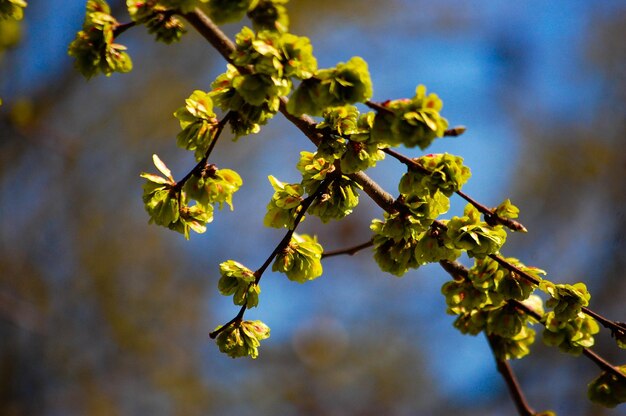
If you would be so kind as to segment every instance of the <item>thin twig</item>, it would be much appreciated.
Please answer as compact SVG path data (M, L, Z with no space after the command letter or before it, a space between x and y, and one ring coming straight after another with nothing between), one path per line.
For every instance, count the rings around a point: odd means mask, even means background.
M494 343L492 337L487 335L487 339L490 347L495 358L498 371L504 379L520 416L531 416L535 415L535 411L529 405L524 395L517 379L508 361L500 359L496 356Z
M475 207L480 212L484 215L486 222L490 225L495 225L499 223L509 228L514 231L527 232L527 229L519 222L512 219L501 217L496 213L495 209L491 209L480 203L459 190L455 192ZM382 150L410 168L428 176L431 172L415 160L389 148L386 148Z
M325 251L322 255L322 259L334 256L343 255L349 255L351 256L362 250L367 248L373 246L373 240L369 240L369 241L352 247L331 251Z
M271 253L259 269L254 272L255 278L255 282L250 284L259 284L262 276L265 271L269 266L276 256L288 246L297 227L303 218L306 212L315 199L319 197L327 188L334 179L334 177L332 176L326 178L315 191L301 202L299 206L300 210L295 218L293 227L287 231L285 235ZM246 302L244 299L244 303L237 315L235 317L225 324L209 334L209 337L213 339L217 337L221 332L234 323L242 320L247 308Z
M182 189L184 185L191 177L195 173L203 169L207 163L208 159L214 148L225 126L233 115L234 113L230 110L218 123L208 148L203 157L183 178L176 183L174 189L178 190Z

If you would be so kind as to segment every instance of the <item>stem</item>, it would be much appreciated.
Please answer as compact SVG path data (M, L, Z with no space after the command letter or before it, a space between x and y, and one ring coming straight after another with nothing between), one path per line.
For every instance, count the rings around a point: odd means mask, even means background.
M285 235L259 269L254 272L255 278L254 285L259 283L264 272L278 254L287 247L297 227L303 218L305 213L313 202L317 198L325 191L335 177L327 177L315 191L300 203L300 210L294 220L294 225ZM244 303L237 315L232 319L222 326L208 335L212 339L216 338L221 332L234 323L242 320L247 308L245 299Z
M233 115L233 111L229 111L220 121L217 125L212 139L206 152L202 159L197 163L195 167L188 172L182 179L177 182L174 188L178 192L191 177L195 173L202 169L206 164L210 155L212 152L224 128L227 123Z
M137 23L133 21L125 23L121 24L118 24L115 28L113 32L113 37L116 38L129 29L137 25Z
M521 416L531 416L535 415L535 411L529 405L523 393L520 385L508 361L500 359L496 357L492 337L486 336L490 347L495 358L498 371L504 379L518 411Z
M499 223L515 231L527 232L527 230L520 222L507 218L503 218L496 213L495 209L491 209L473 199L466 194L459 190L455 193L460 196L474 206L477 210L483 214L487 223L492 226ZM413 159L391 149L387 148L382 150L408 167L426 175L430 175L431 172Z
M325 252L322 255L322 259L329 257L341 255L349 255L351 256L364 249L373 246L373 239L366 242L349 248Z
M514 231L527 232L527 229L519 222L509 218L504 218L499 216L495 211L495 209L491 209L481 204L460 190L459 189L456 193L471 204L481 212L485 217L485 221L490 225L497 225L494 223L499 223L506 226Z
M583 354L594 362L597 366L603 370L612 374L622 380L622 382L626 382L626 374L622 373L619 369L612 365L600 356L591 350L587 348L583 348Z

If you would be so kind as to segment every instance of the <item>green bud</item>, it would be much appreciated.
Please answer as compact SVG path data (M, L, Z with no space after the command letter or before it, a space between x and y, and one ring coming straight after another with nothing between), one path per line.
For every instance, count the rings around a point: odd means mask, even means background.
M443 284L441 291L445 297L446 303L450 309L449 312L462 311L468 311L474 309L479 309L486 305L489 301L489 300L485 292L478 290L467 280L459 281L453 280Z
M268 178L275 192L271 200L267 206L267 212L264 219L264 224L269 227L280 228L285 227L291 229L295 223L295 219L300 209L300 204L303 200L302 196L304 192L302 185L298 184L287 184L282 182L270 175Z

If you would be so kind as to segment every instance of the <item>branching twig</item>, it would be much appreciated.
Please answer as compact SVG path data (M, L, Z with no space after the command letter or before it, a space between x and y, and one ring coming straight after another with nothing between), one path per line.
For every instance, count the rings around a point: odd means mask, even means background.
M498 215L494 209L491 209L480 203L459 190L455 192L475 207L480 212L484 215L485 221L490 225L495 225L499 223L515 231L527 232L527 229L519 222L508 218L504 218ZM428 176L431 172L423 166L412 159L400 153L388 148L382 150L408 167Z
M259 283L264 272L278 254L288 246L297 227L303 218L306 212L316 198L323 194L334 178L331 176L325 179L315 191L301 202L299 206L300 210L294 220L294 225L288 231L262 265L261 267L254 272L255 278L254 285ZM234 323L239 322L243 319L247 306L244 299L244 303L237 315L235 317L225 324L209 334L209 337L213 339L217 337L221 332Z

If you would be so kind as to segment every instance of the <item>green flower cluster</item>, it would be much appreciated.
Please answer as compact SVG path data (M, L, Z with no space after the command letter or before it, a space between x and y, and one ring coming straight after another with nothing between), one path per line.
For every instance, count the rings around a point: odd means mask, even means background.
M316 238L304 234L300 235L294 233L289 243L282 252L277 255L271 270L285 273L289 280L303 283L321 276L323 271L321 261L323 250L322 246L318 243Z
M372 140L370 133L373 125L374 112L359 114L358 109L350 104L342 107L332 107L323 112L324 121L318 124L316 128L327 130L329 134L324 136L324 141L319 145L317 154L326 158L331 162L339 158L342 173L348 174L362 171L375 166L378 161L384 159L385 155L383 151L379 149L379 144Z
M346 63L341 62L334 68L318 70L313 77L303 80L293 93L287 106L287 110L292 114L296 115L307 114L315 116L321 115L326 108L364 102L372 96L372 85L367 64L361 57L353 57Z
M188 239L190 230L200 233L206 232L206 224L213 220L213 203L219 203L221 208L224 201L232 207L232 193L239 189L242 181L238 174L227 169L218 170L210 164L202 170L199 177L192 175L182 190L173 178L171 172L157 156L153 155L154 164L164 177L144 172L140 176L146 179L143 189L143 198L144 206L150 217L150 223L164 226L181 233ZM191 194L196 201L196 205L188 206Z
M300 204L303 199L304 187L299 184L287 184L282 182L270 175L268 178L275 192L267 206L267 212L264 218L264 225L269 227L278 228L286 227L284 228L292 229L295 223L295 219L300 211Z
M287 78L306 79L312 77L317 69L317 62L313 54L313 49L309 39L288 33L279 33L268 31L255 32L245 26L236 37L236 50L231 57L236 66L241 67L249 65L253 67L256 74L263 74L280 80Z
M180 108L174 112L174 116L178 119L182 130L177 136L177 145L183 148L194 152L195 157L197 161L201 160L205 155L208 148L211 142L215 127L217 127L218 121L213 110L213 103L210 94L196 89L186 101L185 106Z
M315 199L308 209L308 213L319 217L324 224L332 220L339 220L350 214L359 202L358 191L362 188L356 182L344 175L333 178L321 196Z
M220 351L228 355L233 358L249 356L253 359L258 358L258 348L262 340L269 338L270 334L270 328L261 321L235 321L219 333L216 340ZM218 331L221 327L216 328Z
M71 43L68 51L69 55L75 58L75 68L88 79L96 75L100 72L108 76L115 72L129 72L132 68L132 62L129 55L125 51L127 47L114 43L114 31L119 25L117 21L111 14L110 8L105 0L88 0L87 5L87 11L83 25L83 30L79 31L76 37Z
M449 197L455 192L461 189L471 175L470 169L463 164L463 158L445 153L443 154L430 154L415 159L415 162L424 168L427 172L411 168L402 176L399 186L399 190L402 194L422 196L428 194L432 195L438 191L442 192L445 196Z
M289 21L287 11L284 5L289 1L287 0L201 0L207 3L208 12L210 17L218 24L240 21L247 14L253 24L253 28L257 31L266 30L284 32L288 31Z
M486 292L492 304L499 304L503 301L511 300L524 301L529 298L536 288L526 279L504 267L494 260L488 257L475 259L474 265L469 271L468 277L474 287ZM543 270L525 265L515 258L505 258L506 261L541 282L542 280L541 276L546 274Z
M235 66L229 65L226 73L219 76L212 85L213 89L211 95L216 105L222 109L236 111L236 117L231 118L230 125L237 136L258 132L261 125L265 124L279 109L281 96L289 95L292 84L291 78L303 79L311 76L317 68L317 63L312 54L312 47L308 39L289 34L264 31L257 34L245 26L236 37L236 49L232 56ZM242 73L235 67L252 67L255 73Z
M588 398L593 402L609 408L613 408L622 403L626 403L626 382L610 372L604 371L588 385ZM626 365L617 367L617 370L625 375L626 375Z
M529 348L535 338L535 331L527 325L535 322L524 310L510 300L521 301L524 305L539 314L543 316L543 306L541 298L532 294L534 287L515 273L506 269L490 258L476 259L474 266L469 270L467 278L449 281L442 286L442 292L446 299L448 313L457 316L454 326L463 333L475 335L483 331L490 337L496 355L501 359L520 358L529 353ZM546 273L541 270L523 265L516 259L510 258L505 260L541 281L540 275Z
M248 16L253 24L253 28L258 31L265 30L269 30L283 32L287 32L289 25L289 19L285 5L289 0L259 0L255 2L255 6L248 11Z
M302 184L307 193L313 193L327 176L336 170L333 161L329 161L327 158L319 156L318 152L314 153L303 151L300 154L300 158L296 166L302 176Z
M219 204L219 209L223 208L224 202L233 210L232 198L234 193L239 190L243 182L239 174L231 169L217 169L213 164L208 164L204 168L198 175L194 174L188 179L183 188L189 197L195 200L200 204L206 206L213 204Z
M581 311L582 307L588 306L591 295L588 293L585 283L575 283L574 285L562 284L555 284L548 281L543 281L540 286L541 290L550 295L550 299L546 300L546 306L553 309L555 319L562 321L568 321L576 318Z
M595 320L581 312L574 319L564 320L558 319L554 311L550 311L544 315L543 320L545 327L543 334L543 340L546 345L559 347L561 351L574 355L580 355L583 349L594 345L594 339L593 335L599 332L599 326Z
M519 210L518 206L513 205L509 199L507 199L497 206L494 212L498 217L502 218L513 219L518 218Z
M146 25L148 32L155 35L157 41L161 41L168 44L179 41L185 32L183 22L173 14L173 10L179 10L183 12L191 11L196 6L197 0L170 1L166 0L146 0L142 1L132 0L127 0L127 8L130 16L134 22Z
M27 2L23 0L0 0L0 20L7 19L21 20L23 17L23 9L27 7Z
M233 303L236 305L245 305L247 309L258 306L260 290L259 285L255 283L256 276L252 271L243 265L233 260L229 260L220 264L220 270L221 276L218 283L218 288L221 294L227 296L233 295Z
M297 165L298 170L302 173L303 178L301 184L284 184L273 177L269 178L275 190L273 197L268 205L264 223L269 226L278 228L282 227L293 228L294 219L298 214L305 190L309 195L315 192L329 174L335 171L334 165L324 158L309 152L301 152L301 157ZM333 219L340 219L350 214L359 201L358 192L361 187L347 176L336 176L329 182L324 191L310 205L307 212L318 217L325 223Z
M463 217L453 217L447 224L448 227L447 234L452 248L463 250L471 257L482 258L490 254L497 253L506 240L506 232L501 225L491 226L480 220L480 214L477 209L469 203L465 208Z
M400 277L411 268L416 268L427 263L443 260L454 260L460 255L460 251L450 247L446 242L446 235L435 228L430 228L431 221L425 221L413 215L400 213L392 214L384 213L384 221L374 219L370 227L374 232L373 242L374 248L374 258L382 270Z
M378 111L374 123L372 134L376 140L387 143L391 146L397 146L403 144L407 147L419 146L422 150L428 147L436 137L442 137L448 125L447 120L440 115L443 104L436 94L426 95L426 87L420 84L416 89L416 95L411 99L404 99L387 101L383 104L384 110Z

